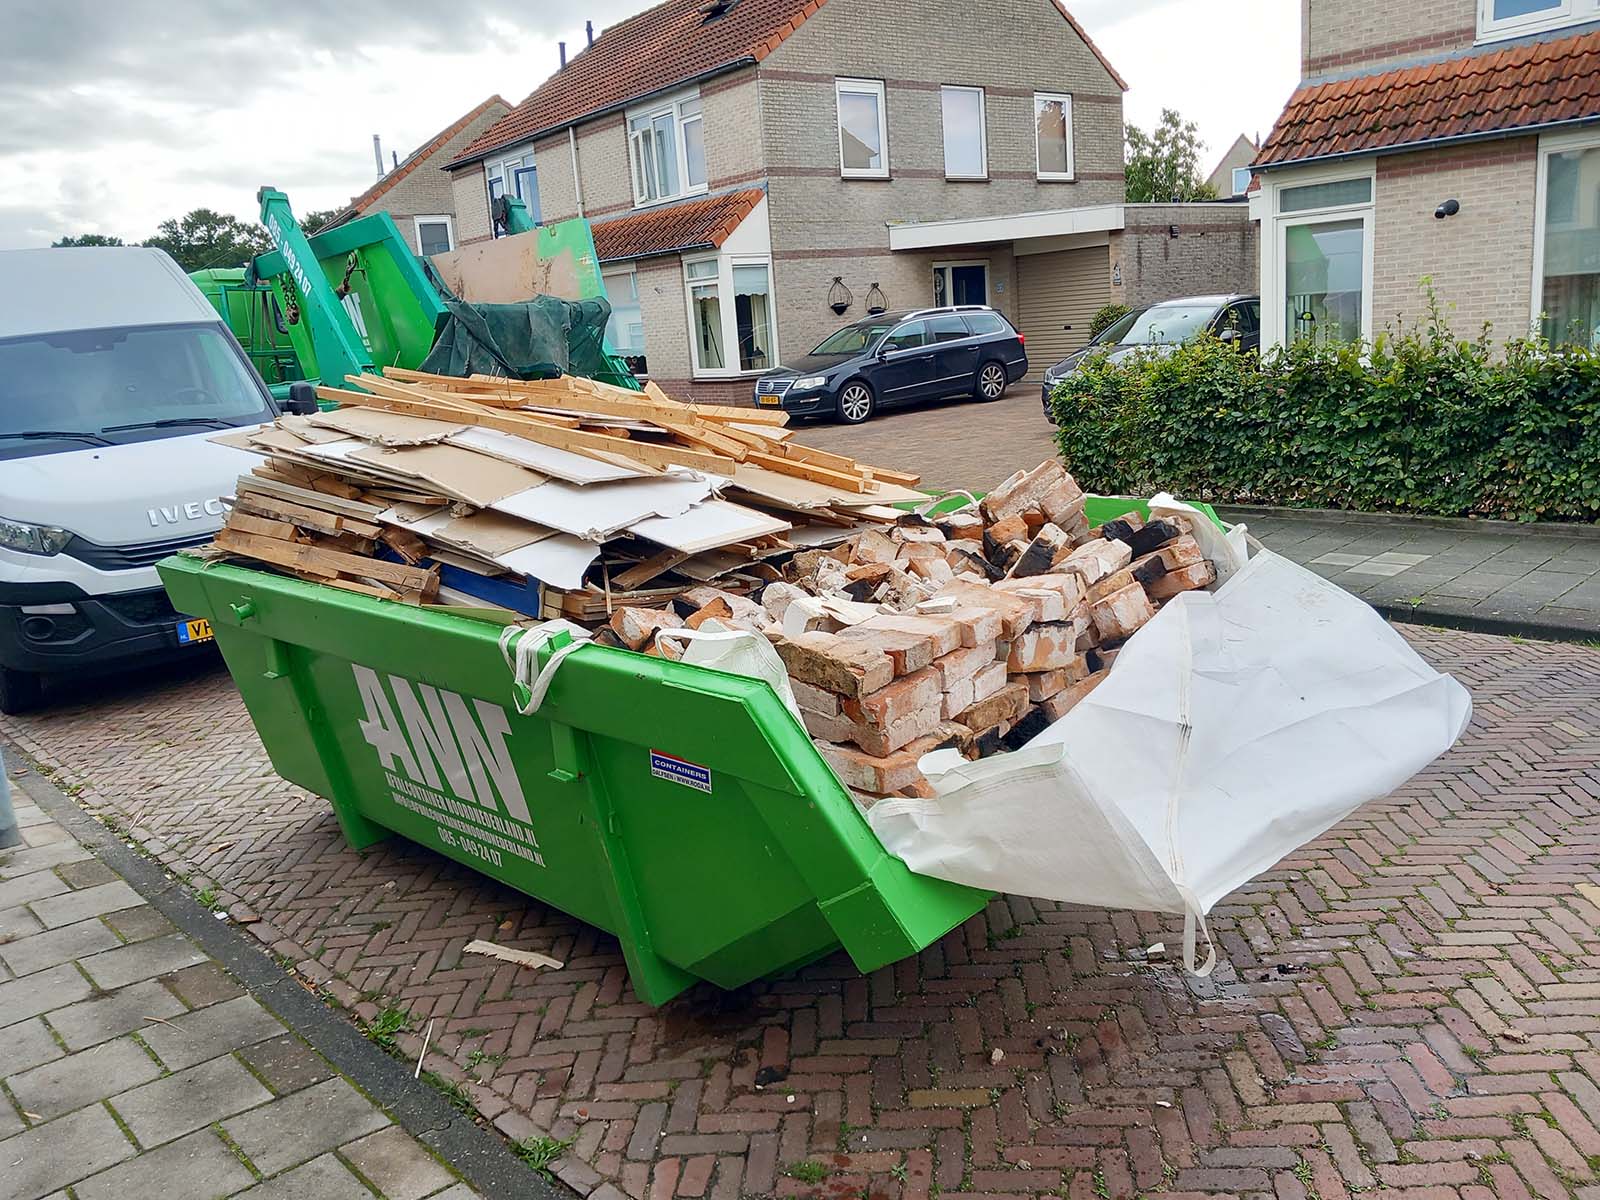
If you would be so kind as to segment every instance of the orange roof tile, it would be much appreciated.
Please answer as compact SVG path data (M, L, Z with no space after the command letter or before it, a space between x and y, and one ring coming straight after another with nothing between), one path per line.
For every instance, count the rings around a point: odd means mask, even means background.
M593 233L598 259L603 262L640 258L692 249L719 247L766 194L757 187L639 212L594 224Z
M1253 165L1258 168L1329 157L1413 147L1435 141L1513 131L1600 117L1600 33L1588 33L1562 39L1512 46L1497 51L1342 80L1303 86L1293 94Z

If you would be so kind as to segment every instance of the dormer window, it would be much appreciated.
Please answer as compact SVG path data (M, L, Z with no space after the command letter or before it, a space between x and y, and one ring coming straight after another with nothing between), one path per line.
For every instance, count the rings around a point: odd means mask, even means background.
M627 119L631 170L636 206L642 207L704 192L708 190L701 102L698 92L689 92L631 110Z

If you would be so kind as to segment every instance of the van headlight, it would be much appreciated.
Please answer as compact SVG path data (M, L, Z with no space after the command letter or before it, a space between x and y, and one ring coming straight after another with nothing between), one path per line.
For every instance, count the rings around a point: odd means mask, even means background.
M799 391L823 387L827 381L827 375L814 375L797 378L792 386L792 390Z
M71 539L71 532L60 527L36 525L0 517L0 547L34 555L49 556L60 553Z

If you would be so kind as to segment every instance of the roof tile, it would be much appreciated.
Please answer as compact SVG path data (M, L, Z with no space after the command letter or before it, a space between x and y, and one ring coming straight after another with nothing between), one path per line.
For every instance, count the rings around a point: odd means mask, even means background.
M1333 156L1403 148L1443 138L1506 132L1560 122L1599 118L1600 31L1551 41L1508 47L1488 53L1336 81L1304 85L1294 93L1253 164L1258 168Z
M660 208L650 209L594 224L593 231L597 257L602 262L640 258L698 248L719 247L765 195L762 189L754 188L708 197Z

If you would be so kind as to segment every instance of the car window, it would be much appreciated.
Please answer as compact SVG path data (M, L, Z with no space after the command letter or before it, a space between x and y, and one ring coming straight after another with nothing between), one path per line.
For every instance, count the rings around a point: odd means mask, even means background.
M1206 328L1217 312L1215 304L1194 305L1173 304L1153 306L1140 314L1120 340L1122 344L1150 344L1183 342Z
M874 345L887 332L894 327L894 322L865 322L848 326L837 331L817 345L810 353L818 355L851 355L858 354Z
M928 342L928 321L918 320L905 323L896 328L884 343L885 349L892 350L904 350L920 347Z
M991 312L974 312L964 314L965 321L974 335L980 336L1006 333L1010 333L1010 329L998 314Z
M1243 333L1243 318L1241 306L1230 306L1221 313L1215 325L1215 331L1219 334L1231 331L1237 333Z
M1128 312L1108 326L1092 339L1090 345L1108 345L1121 343L1131 327L1145 310L1137 309Z
M1260 327L1260 301L1250 301L1239 306L1243 310L1244 328L1247 332L1256 332Z
M963 339L972 336L965 321L959 315L950 314L931 317L927 322L928 333L933 342L944 342Z

